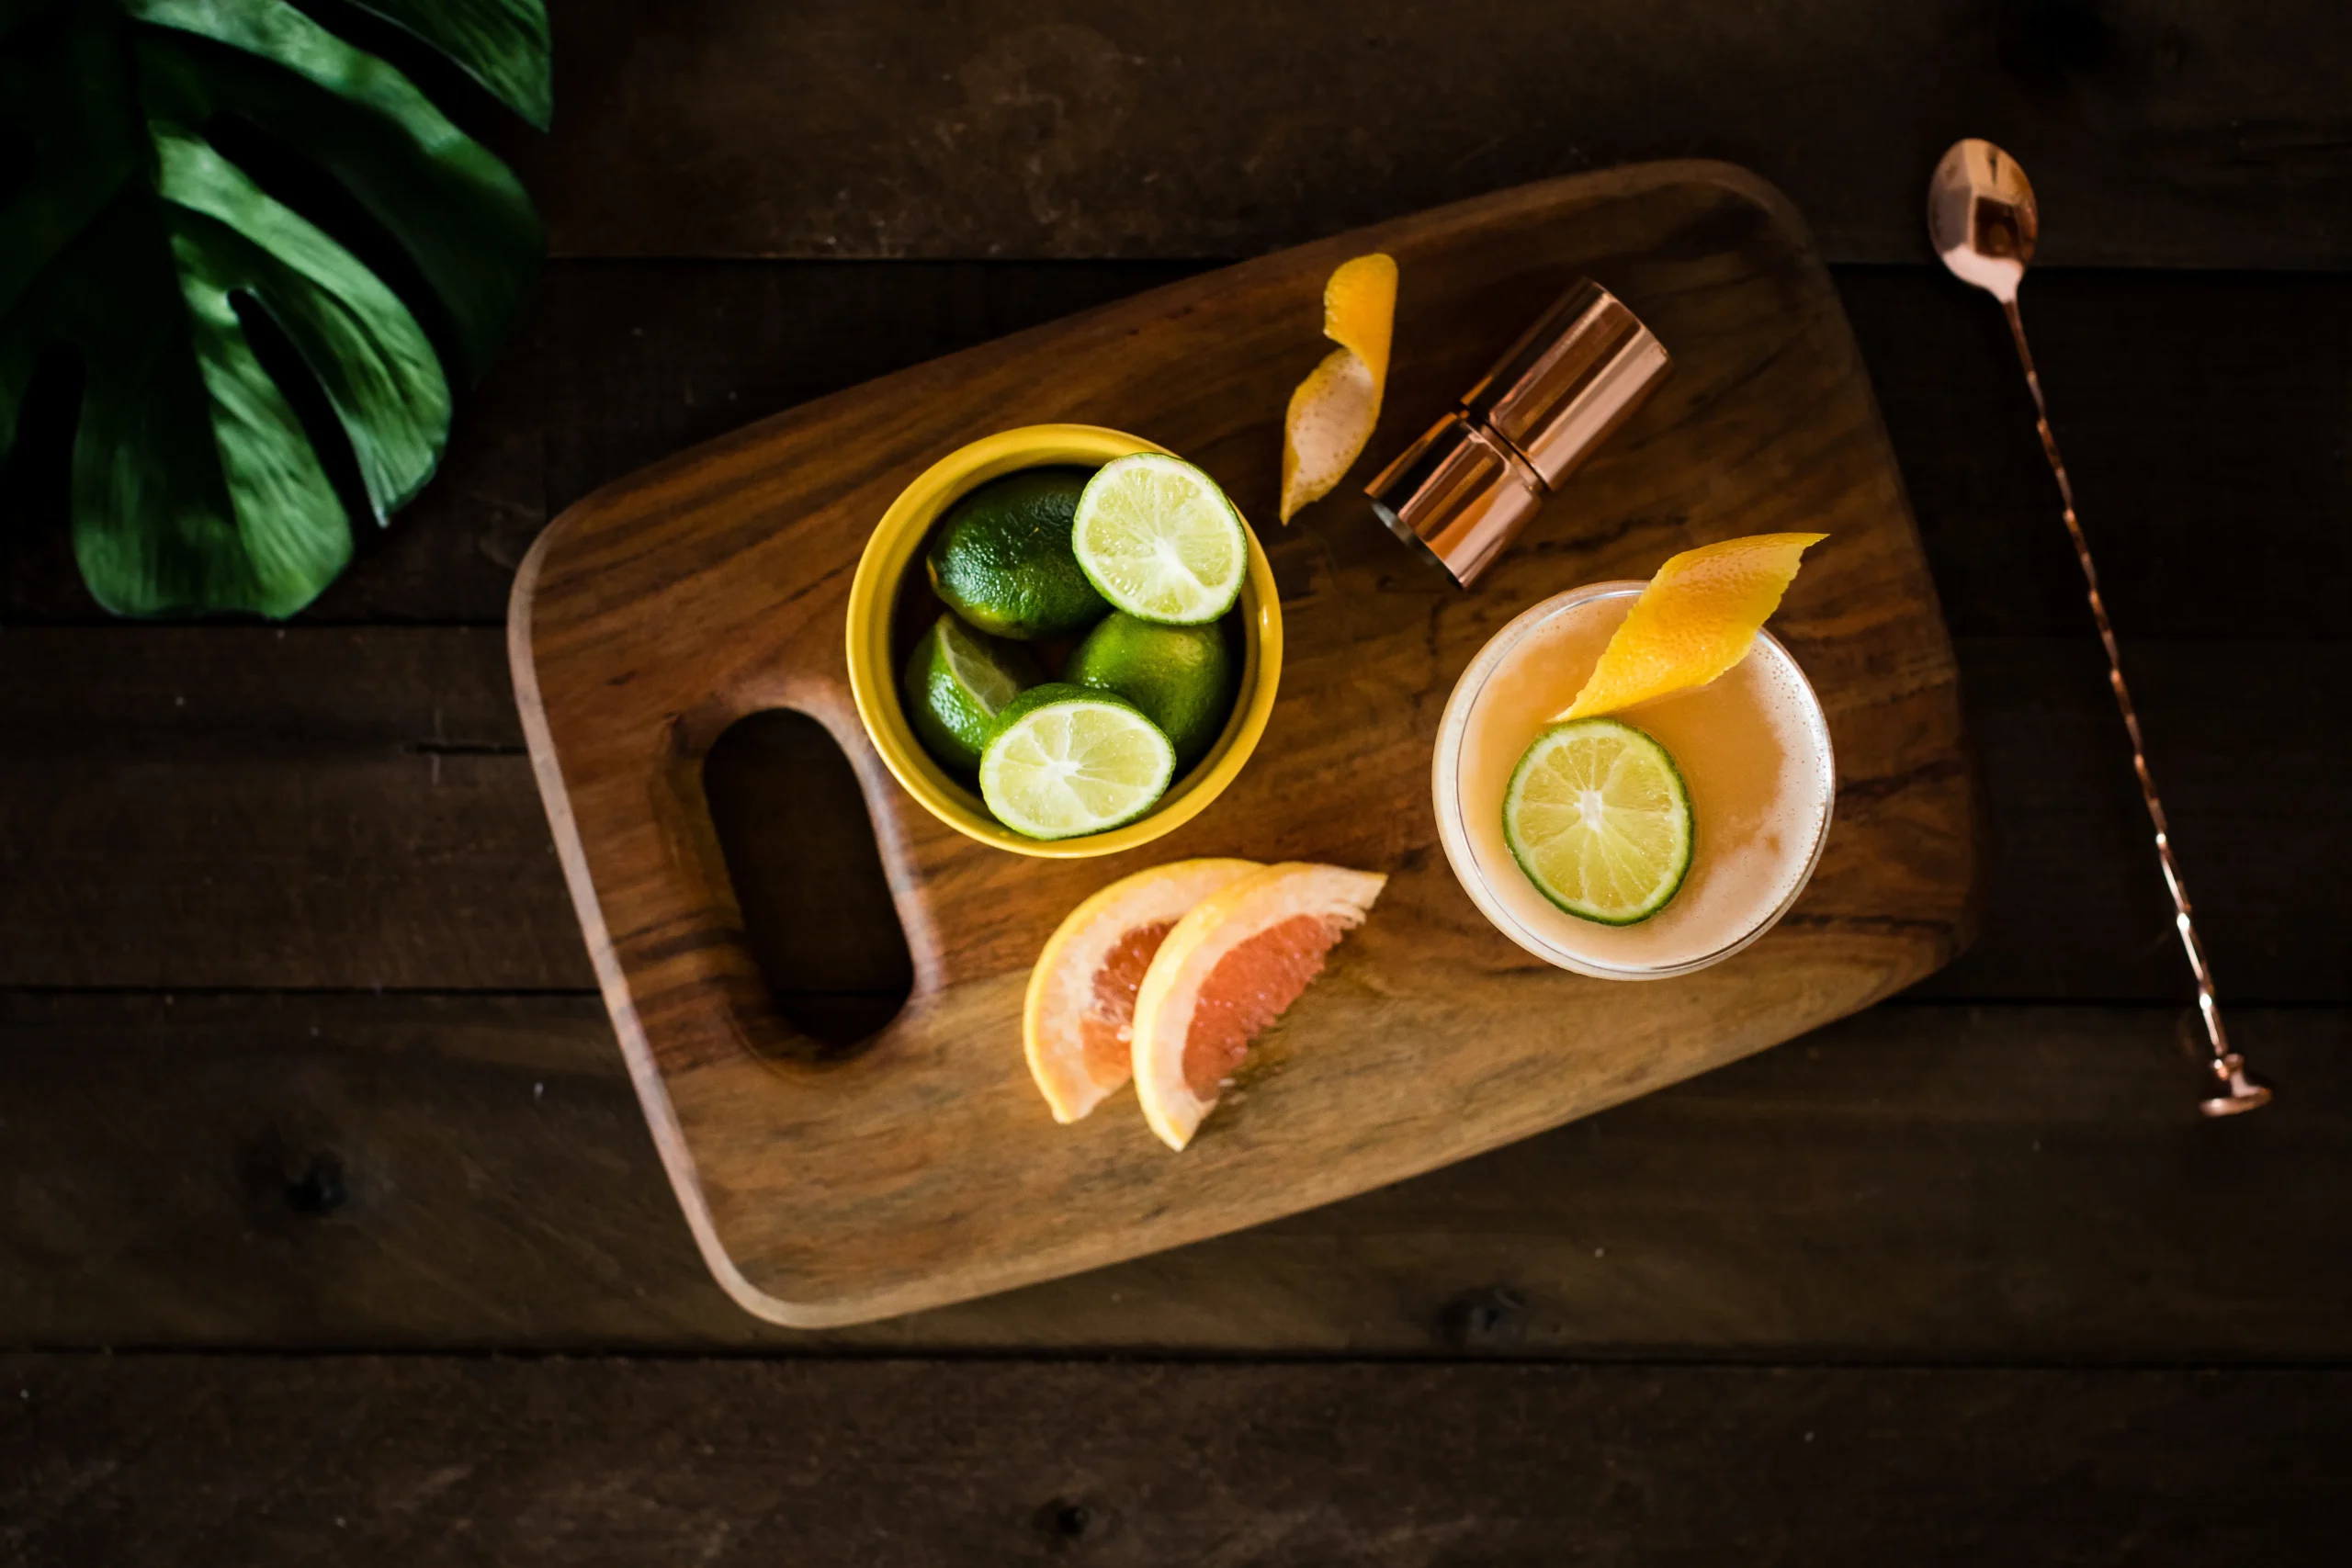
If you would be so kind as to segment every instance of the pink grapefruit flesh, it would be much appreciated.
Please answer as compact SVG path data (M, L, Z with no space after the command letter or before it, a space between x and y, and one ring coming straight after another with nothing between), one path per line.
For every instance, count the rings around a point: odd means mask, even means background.
M1347 932L1362 922L1385 885L1385 876L1322 863L1287 863L1261 869L1211 894L1174 925L1151 960L1137 992L1131 1031L1133 1074L1140 1104L1152 1129L1173 1148L1184 1147L1218 1100L1258 1036L1294 1005L1322 971L1328 955Z
M1212 1100L1245 1058L1250 1043L1286 1010L1322 970L1326 955L1345 933L1338 921L1313 915L1296 915L1247 939L1220 959L1200 987L1185 1038L1182 1064L1185 1084L1196 1098Z
M1079 1023L1086 1065L1098 1079L1124 1076L1130 1066L1132 1019L1137 990L1148 965L1174 922L1156 919L1121 932L1109 954L1093 974L1090 1002Z

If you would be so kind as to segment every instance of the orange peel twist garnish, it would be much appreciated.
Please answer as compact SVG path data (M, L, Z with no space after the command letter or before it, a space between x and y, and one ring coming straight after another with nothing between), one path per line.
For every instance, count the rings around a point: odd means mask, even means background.
M1573 704L1557 717L1563 721L1614 712L1709 683L1744 660L1764 622L1777 609L1807 547L1827 536L1819 533L1780 533L1733 538L1676 555L1660 567L1613 636Z
M1376 423L1387 376L1398 276L1396 263L1385 254L1374 254L1351 259L1334 271L1324 288L1324 333L1338 345L1294 391L1285 418L1280 518L1285 525L1299 509L1330 492L1360 456Z

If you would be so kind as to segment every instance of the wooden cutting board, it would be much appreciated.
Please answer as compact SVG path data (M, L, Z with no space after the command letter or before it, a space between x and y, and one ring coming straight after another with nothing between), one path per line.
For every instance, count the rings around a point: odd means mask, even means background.
M751 1312L790 1325L836 1325L953 1302L1232 1230L1427 1170L1669 1084L1855 1010L1947 963L1972 934L1983 837L1949 641L1892 455L1832 284L1797 213L1756 177L1723 164L1671 162L1527 186L1243 264L933 362L768 419L597 491L548 526L518 575L509 626L514 673L539 783L605 996L665 1164L712 1270ZM843 662L844 598L866 534L907 481L966 440L1009 426L1068 420L1129 430L1202 463L1257 525L1280 584L1288 649L1279 705L1248 770L1201 819L1131 855L1056 863L979 847L931 819L888 776L854 715ZM1671 552L1728 536L1781 529L1827 529L1774 623L1826 705L1839 764L1836 825L1808 893L1767 940L1702 975L1645 985L1594 981L1541 965L1488 927L1456 885L1438 843L1429 791L1430 741L1454 678L1490 634L1535 599L1589 580L1645 577ZM1062 915L1094 889L1147 864L1202 854L1329 861L1392 874L1374 915L1267 1039L1242 1087L1181 1156L1158 1144L1125 1095L1072 1128L1057 1127L1024 1071L1018 1021L1029 964ZM891 1025L848 1059L820 1062L775 1010L755 967L699 782L702 759L736 719L781 705L820 720L854 764L916 964L914 994ZM1491 358L1578 274L1615 290L1668 345L1675 374L1471 592L1453 589L1378 527L1359 495L1367 477L1465 391ZM1339 261L1375 249L1401 264L1394 372L1377 436L1349 484L1285 529L1274 524L1282 415L1291 389L1322 356L1320 288Z

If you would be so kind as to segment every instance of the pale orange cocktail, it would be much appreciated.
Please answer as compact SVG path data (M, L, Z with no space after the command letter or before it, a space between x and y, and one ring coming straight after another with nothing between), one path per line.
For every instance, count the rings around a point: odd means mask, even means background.
M1610 926L1577 918L1550 902L1516 863L1503 837L1503 801L1513 770L1536 737L1572 703L1645 584L1607 581L1555 595L1514 619L1476 656L1457 684L1442 719L1433 761L1433 796L1442 843L1458 878L1487 918L1521 947L1557 966L1604 978L1657 978L1688 973L1728 957L1759 938L1793 905L1818 861L1831 819L1836 771L1826 717L1801 668L1778 641L1760 630L1747 657L1710 684L1643 705L1615 716L1650 734L1672 754L1690 794L1695 840L1689 874L1670 903L1637 925Z

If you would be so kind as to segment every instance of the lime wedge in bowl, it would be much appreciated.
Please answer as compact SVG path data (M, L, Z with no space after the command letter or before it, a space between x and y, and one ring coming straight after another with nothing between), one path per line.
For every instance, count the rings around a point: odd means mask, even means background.
M1131 703L1110 694L1068 683L1051 682L1023 692L1003 709L982 755L978 773L983 799L1001 824L1034 840L1060 840L1098 832L1133 821L1158 802L1173 778L1176 756L1168 737Z
M951 613L943 613L910 651L902 677L902 694L910 722L925 747L942 765L970 773L978 767L982 749L1002 709L1022 691L1043 682L1043 674L1033 656L1022 645L999 641L970 628Z
M1078 503L1072 525L1072 545L1080 568L1111 604L1140 619L1168 625L1200 625L1217 619L1236 603L1249 567L1245 525L1218 485L1198 468L1161 453L1138 453L1109 462L1089 481Z
M1603 924L1630 925L1649 919L1674 898L1689 873L1695 837L1688 789L1669 752L1647 733L1612 718L1586 718L1551 726L1540 734L1518 763L1505 793L1502 814L1505 840L1522 871L1549 900L1569 914Z

